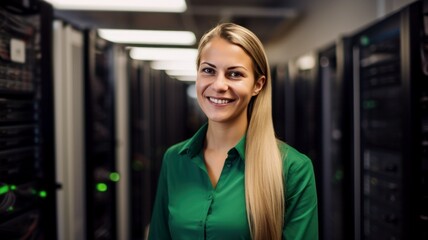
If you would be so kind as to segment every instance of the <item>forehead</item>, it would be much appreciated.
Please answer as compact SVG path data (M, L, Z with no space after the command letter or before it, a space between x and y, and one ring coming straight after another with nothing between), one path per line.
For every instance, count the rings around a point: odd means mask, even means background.
M250 56L239 46L231 43L224 39L219 37L215 37L205 45L205 47L201 50L200 57L200 63L207 62L218 66L243 65L248 68L252 68L252 60Z

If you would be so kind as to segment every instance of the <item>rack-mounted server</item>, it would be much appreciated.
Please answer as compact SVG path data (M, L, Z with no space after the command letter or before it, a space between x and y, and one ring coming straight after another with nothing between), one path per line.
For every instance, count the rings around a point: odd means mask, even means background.
M427 239L428 222L426 209L427 203L427 161L424 145L426 128L423 119L428 114L425 104L428 92L427 83L427 76L423 71L423 51L425 45L426 34L423 29L423 21L422 2L416 2L370 26L352 36L354 107L354 159L355 239L403 239Z
M48 4L37 1L3 1L0 6L0 71L0 235L2 239L20 239L24 238L41 239L56 239L55 197L54 154L53 144L54 140L53 122L51 38L51 26L53 14L53 8Z
M116 158L115 90L114 45L98 37L95 30L86 30L84 36L84 57L85 61L84 102L84 118L85 127L84 131L85 139L85 161L86 199L86 231L88 240L97 239L117 239L117 192L116 184L120 177L117 171Z
M352 68L351 55L349 50L350 42L348 38L343 37L338 39L332 44L317 51L318 73L317 77L320 82L320 101L318 106L320 109L319 124L321 137L319 152L320 162L319 166L320 194L319 208L321 213L319 217L321 232L320 239L345 239L353 235L352 208L352 189L348 186L352 186L352 168L351 133L352 127L350 123L352 112L352 94Z

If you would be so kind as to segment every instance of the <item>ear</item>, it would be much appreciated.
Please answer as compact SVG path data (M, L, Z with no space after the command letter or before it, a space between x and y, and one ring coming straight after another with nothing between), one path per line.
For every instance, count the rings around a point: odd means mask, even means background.
M251 95L255 96L259 94L258 93L262 90L264 85L266 82L266 78L265 76L261 76L255 83L253 90L253 94Z

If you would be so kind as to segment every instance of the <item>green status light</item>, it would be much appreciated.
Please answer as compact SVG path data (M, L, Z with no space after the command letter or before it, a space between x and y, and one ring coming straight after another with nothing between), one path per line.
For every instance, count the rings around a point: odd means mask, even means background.
M16 185L10 185L10 190L14 191L15 190L17 189Z
M46 198L47 194L47 192L42 190L42 191L39 192L39 196L42 198Z
M363 102L363 108L367 110L373 109L377 107L377 102L374 100L367 100Z
M108 188L106 184L104 183L98 183L96 186L97 190L100 192L106 192Z
M6 194L9 190L9 186L7 185L0 187L0 195Z
M116 182L118 182L120 180L120 176L119 173L115 172L111 172L109 176L111 181Z
M342 170L337 170L335 174L335 180L339 181L343 179L344 174Z
M370 39L366 36L362 36L360 39L360 41L361 45L365 46L369 45L370 41Z
M14 207L12 206L11 206L7 208L7 211L10 212L14 211Z

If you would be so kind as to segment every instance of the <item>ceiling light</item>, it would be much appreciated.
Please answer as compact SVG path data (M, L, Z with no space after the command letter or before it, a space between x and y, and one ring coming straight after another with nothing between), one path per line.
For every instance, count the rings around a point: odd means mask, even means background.
M196 62L192 60L193 61L154 61L150 64L151 68L159 70L192 70L196 72Z
M117 1L119 0L45 0L51 3L54 7L58 9L77 10L97 10L120 11L135 11L158 12L184 12L187 8L185 0L123 0Z
M192 76L196 77L196 74L197 76L196 70L167 70L166 73L171 76Z
M197 49L185 48L142 48L134 47L136 48L131 48L130 52L130 56L132 59L139 60L155 61L156 60L168 60L191 61L196 61Z
M146 44L171 45L192 45L196 43L196 38L193 32L187 31L167 31L145 30L136 30L114 29L99 29L98 34L103 38L110 41L120 43Z
M195 82L196 80L196 76L176 76L173 78L175 78L180 81L181 81L193 82L191 81Z
M297 61L297 66L298 66L300 70L308 70L314 68L315 64L315 60L313 56L311 55L307 55L300 57Z

